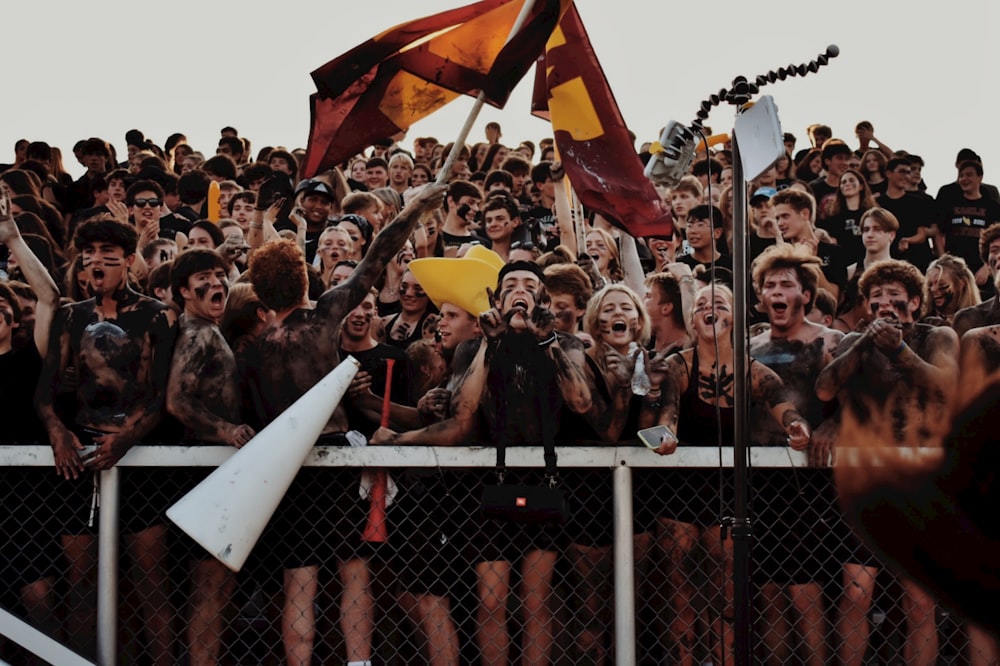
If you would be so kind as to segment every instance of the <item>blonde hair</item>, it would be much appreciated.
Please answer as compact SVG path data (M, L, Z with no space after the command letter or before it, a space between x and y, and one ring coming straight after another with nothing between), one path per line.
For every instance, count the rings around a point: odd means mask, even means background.
M639 296L630 288L621 284L611 284L604 287L593 295L588 303L584 317L584 330L593 337L595 341L600 341L602 337L598 327L597 321L604 299L610 294L616 292L625 294L635 306L638 317L639 328L635 342L644 348L651 338L651 324L649 315Z

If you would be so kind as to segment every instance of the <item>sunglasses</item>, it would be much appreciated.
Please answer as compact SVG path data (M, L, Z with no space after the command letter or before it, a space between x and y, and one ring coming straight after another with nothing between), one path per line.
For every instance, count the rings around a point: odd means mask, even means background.
M156 208L161 206L162 202L160 199L154 198L145 199L141 198L136 198L133 203L134 207L140 208L148 206L151 207Z
M510 244L510 249L514 250L518 249L522 249L527 251L532 252L536 250L535 244L531 242L518 241Z

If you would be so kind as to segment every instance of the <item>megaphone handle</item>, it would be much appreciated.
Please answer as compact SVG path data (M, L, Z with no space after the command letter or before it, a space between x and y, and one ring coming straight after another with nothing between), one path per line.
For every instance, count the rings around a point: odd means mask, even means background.
M395 359L386 358L386 376L383 399L380 425L384 428L388 428L390 421L391 393L393 370Z
M385 523L386 515L387 476L385 470L380 469L375 471L375 478L370 493L370 507L368 521L363 534L363 541L384 543L388 538L387 527ZM380 426L387 429L390 421L391 392L393 368L395 359L390 358L386 360L386 379L385 383Z

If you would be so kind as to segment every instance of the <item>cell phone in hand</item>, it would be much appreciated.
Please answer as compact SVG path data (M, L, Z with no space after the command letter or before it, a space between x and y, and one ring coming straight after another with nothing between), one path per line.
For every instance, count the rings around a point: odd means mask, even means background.
M664 425L658 425L638 431L638 437L644 443L647 448L654 450L658 449L665 443L672 441L677 442L676 436L670 428Z

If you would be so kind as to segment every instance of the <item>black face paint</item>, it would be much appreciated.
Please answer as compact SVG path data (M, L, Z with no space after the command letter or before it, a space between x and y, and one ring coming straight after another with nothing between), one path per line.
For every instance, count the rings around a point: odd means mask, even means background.
M8 327L12 325L13 317L11 312L4 310L0 310L0 314L6 323Z
M900 316L908 311L908 305L906 300L890 300L889 305L893 310L895 314L894 319L900 319ZM874 303L870 303L870 308L873 315L877 317L880 309L880 304L872 302Z

